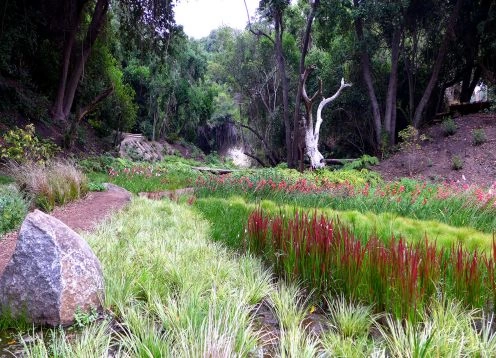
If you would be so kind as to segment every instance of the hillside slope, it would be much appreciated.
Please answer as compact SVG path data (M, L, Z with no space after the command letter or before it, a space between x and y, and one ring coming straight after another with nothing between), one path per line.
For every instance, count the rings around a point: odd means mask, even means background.
M420 132L429 138L421 143L421 148L410 152L400 151L382 162L374 169L380 172L386 180L390 180L400 177L409 176L434 181L458 181L463 183L489 186L496 182L496 114L476 114L468 115L454 119L458 129L454 135L445 137L441 122ZM483 129L488 140L484 143L477 146L473 145L473 129ZM462 168L456 171L452 167L453 156L458 156L462 162Z

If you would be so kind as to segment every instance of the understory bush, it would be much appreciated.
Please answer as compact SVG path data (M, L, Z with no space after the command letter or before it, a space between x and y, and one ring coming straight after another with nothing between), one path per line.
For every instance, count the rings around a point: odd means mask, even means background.
M458 128L458 127L455 122L451 117L444 119L441 125L442 127L443 133L445 136L449 136L453 135L457 132Z
M53 157L61 149L52 142L48 140L39 139L35 133L35 128L33 124L29 124L23 129L15 127L4 134L0 141L0 156L3 160L14 161L21 163L32 161L38 162L39 161L43 162Z
M154 192L168 190L172 190L184 187L191 186L196 178L206 176L191 167L200 165L200 163L190 159L186 159L175 156L166 156L163 161L154 163L139 163L120 158L114 158L109 155L81 160L79 163L80 167L86 172L91 182L93 187L105 182L109 182L122 187L133 193L148 192Z
M88 191L88 184L86 176L72 163L67 161L54 161L46 164L30 162L22 164L11 162L7 165L7 170L10 176L12 176L21 189L25 191L32 196L35 205L42 210L48 212L54 209L55 205L62 205L66 203L77 199L85 195Z
M15 185L0 185L0 235L13 230L18 227L26 215L28 206L27 202Z
M483 128L479 128L481 129L474 129L472 132L472 143L474 146L478 146L483 144L487 141L487 137L485 132Z

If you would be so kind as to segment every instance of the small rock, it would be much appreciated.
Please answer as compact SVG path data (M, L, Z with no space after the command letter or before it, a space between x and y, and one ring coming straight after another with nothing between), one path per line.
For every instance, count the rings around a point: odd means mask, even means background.
M36 209L27 216L20 229L19 236L14 253L8 265L0 278L0 312L4 310L16 317L21 316L36 324L63 325L69 325L73 323L76 309L88 310L92 308L101 309L104 295L104 282L100 263L85 240L59 220Z
M132 197L132 193L121 187L111 183L103 183L104 189L110 192L122 193L123 194L126 196L128 201L130 201Z

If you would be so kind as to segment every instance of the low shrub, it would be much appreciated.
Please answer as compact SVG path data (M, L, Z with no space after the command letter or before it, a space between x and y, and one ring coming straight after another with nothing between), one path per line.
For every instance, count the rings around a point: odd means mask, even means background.
M21 189L32 195L35 205L42 210L49 212L57 205L61 205L84 196L88 190L88 185L86 176L72 163L65 161L57 161L44 164L30 162L22 164L11 162L7 165L7 170L17 183Z
M46 161L53 157L60 149L59 147L49 140L43 140L38 138L35 133L35 129L34 125L30 124L23 129L17 127L5 133L1 139L0 148L0 155L2 159L22 163L30 161Z
M463 161L460 156L456 155L453 155L451 159L451 168L454 170L461 170L463 167Z
M89 182L88 185L88 190L91 191L97 192L101 192L106 190L105 185L102 183L93 182Z
M379 162L378 158L374 156L364 155L362 157L349 163L346 163L343 167L343 169L354 170L368 169L372 166L379 164Z
M9 186L2 185L0 188L0 234L4 234L17 228L20 224L26 215L28 206L27 202L18 189L13 185L7 185Z
M108 173L109 170L121 170L125 168L130 168L135 164L130 160L122 158L117 158L110 155L103 155L101 156L91 157L78 161L78 166L84 171L88 173L89 172Z
M458 128L455 122L452 118L448 118L444 119L441 125L442 125L443 134L446 136L450 136L455 134L457 132Z
M485 132L484 129L480 128L481 129L474 129L472 132L472 143L474 146L478 146L483 144L487 141L487 137Z

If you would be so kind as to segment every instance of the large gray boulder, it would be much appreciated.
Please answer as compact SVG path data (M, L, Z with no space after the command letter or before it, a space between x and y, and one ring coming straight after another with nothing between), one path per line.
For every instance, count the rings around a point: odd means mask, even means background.
M36 324L63 325L71 325L74 321L74 314L78 308L82 310L101 309L104 295L104 282L100 263L85 240L59 220L36 209L27 216L20 229L19 236L13 256L0 278L0 311L4 311L16 317L21 316Z

